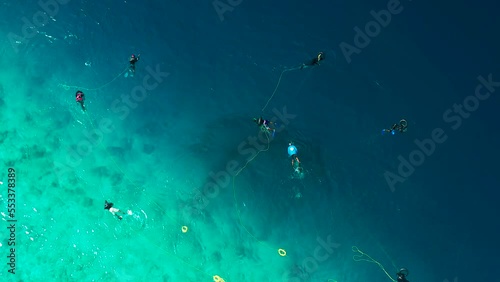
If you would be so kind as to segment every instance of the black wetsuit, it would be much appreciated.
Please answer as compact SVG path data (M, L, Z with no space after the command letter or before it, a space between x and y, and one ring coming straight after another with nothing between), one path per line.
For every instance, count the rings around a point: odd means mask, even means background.
M315 65L319 65L320 58L319 60L317 56L316 58L312 59L309 65L311 66Z
M139 58L135 56L133 57L131 57L129 61L130 63L130 70L133 72L135 72L135 64L138 60L139 62Z
M400 123L401 124L394 124L391 128L391 130L395 130L401 132L401 133L405 132L407 127Z
M324 59L324 54L322 53L319 54L308 63L303 64L301 67L302 70L305 67L310 67L314 66L319 65L319 62Z

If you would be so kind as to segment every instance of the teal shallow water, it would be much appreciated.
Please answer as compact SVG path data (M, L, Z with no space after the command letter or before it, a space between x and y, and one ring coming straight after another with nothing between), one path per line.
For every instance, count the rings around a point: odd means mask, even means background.
M2 114L2 121L8 121L3 128L2 161L17 170L17 252L16 280L42 281L47 276L60 281L147 281L211 281L213 275L219 275L227 281L276 281L288 276L288 268L304 276L287 257L283 258L278 255L278 248L290 249L301 246L300 242L286 236L294 229L292 215L287 215L287 201L300 201L293 198L294 192L287 192L286 196L262 201L247 193L240 194L239 189L254 191L259 188L247 184L245 180L253 177L244 171L236 179L235 191L227 178L219 194L210 199L206 209L194 190L210 181L208 168L197 160L209 153L218 135L208 134L201 140L195 140L199 145L175 149L160 144L168 134L157 136L147 133L162 125L157 122L146 126L129 119L121 121L108 112L94 112L98 101L91 98L93 91L87 91L88 102L86 114L73 102L72 90L62 87L56 79L44 81L44 90L13 83L23 76L24 68L10 69L8 73L2 73L3 101L13 101ZM114 202L117 208L130 212L121 222L102 208L105 199ZM113 119L114 130L102 136L99 124L107 114ZM190 128L189 119L167 124L161 131ZM268 209L273 205L279 208L270 219L265 216L255 217L258 209ZM42 93L59 97L55 103L43 103ZM248 169L254 174L266 174L250 164ZM235 206L235 196L242 214L240 223ZM245 160L234 151L234 156L242 167ZM181 231L182 225L188 227L186 234ZM242 271L242 269L261 269L258 271ZM305 231L311 227L299 227Z

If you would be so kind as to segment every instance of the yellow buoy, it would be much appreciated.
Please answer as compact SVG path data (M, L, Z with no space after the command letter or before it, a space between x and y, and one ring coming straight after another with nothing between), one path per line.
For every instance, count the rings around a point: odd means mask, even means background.
M224 279L223 280L220 276L216 275L214 277L213 275L214 282L225 282Z
M278 251L279 255L283 257L286 256L286 251L283 249L278 249Z
M188 227L186 226L182 226L181 230L182 230L183 233L186 233L188 231Z

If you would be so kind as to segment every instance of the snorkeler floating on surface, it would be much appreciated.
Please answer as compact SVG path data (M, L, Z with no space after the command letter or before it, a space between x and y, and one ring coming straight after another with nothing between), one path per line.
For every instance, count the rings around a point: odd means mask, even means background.
M275 123L271 121L263 119L264 118L260 117L258 118L254 118L253 121L260 127L261 131L262 131L271 135L272 135L273 138L276 130L274 127L275 127Z
M104 205L104 209L109 210L109 212L110 212L119 219L121 220L123 218L122 216L126 213L118 209L113 207L114 204L110 202L106 201L105 201Z
M293 143L291 142L289 142L288 147L288 154L290 158L291 156L291 164L294 171L298 176L301 176L303 172L303 169L300 161L297 154L297 149Z
M319 65L319 62L325 59L325 56L323 52L319 52L317 56L315 58L311 59L311 61L307 63L302 64L302 67L301 65L300 69L307 68Z
M408 124L406 120L402 118L398 124L393 124L391 128L389 129L384 129L382 130L382 134L391 133L389 134L395 135L395 133L400 132L398 133L403 133L407 131Z
M409 280L405 279L407 278L405 277L409 275L409 271L405 268L401 268L399 272L395 275L397 275L397 282L409 282Z
M125 78L126 77L128 76L133 77L135 73L135 63L139 61L140 59L140 54L136 56L133 54L132 54L129 59L129 62L130 64L128 73L125 74Z
M84 104L85 97L83 92L79 90L78 90L75 95L76 99L76 102L80 104L82 108L83 112L84 111L86 110Z

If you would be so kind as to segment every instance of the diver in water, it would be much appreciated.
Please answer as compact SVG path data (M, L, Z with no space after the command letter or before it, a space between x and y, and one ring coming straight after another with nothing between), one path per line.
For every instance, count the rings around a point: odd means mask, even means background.
M130 63L128 76L129 76L133 77L135 73L135 63L139 61L140 59L140 54L136 56L133 53L129 59L129 63Z
M395 133L400 132L398 133L403 133L407 131L408 124L406 120L402 118L398 124L393 124L391 128L389 129L384 129L382 130L382 134L391 133L389 134L395 135Z
M319 65L319 62L325 59L325 56L323 52L319 52L317 56L314 58L308 63L304 63L300 68L301 69L315 66Z
M122 216L126 213L118 209L113 207L114 204L110 202L106 201L105 200L104 209L109 210L109 212L110 212L119 219L121 220L123 218Z
M86 110L84 104L85 97L83 92L79 90L78 90L75 95L76 99L76 102L80 104L82 108L83 112L84 111Z
M303 170L302 166L297 154L297 149L293 143L291 142L289 142L288 147L288 154L290 158L291 156L291 164L294 171L299 177L302 176Z
M271 135L272 135L273 138L275 134L275 123L271 122L273 121L266 120L261 117L257 118L254 118L253 121L260 127L261 131L262 131Z
M409 280L405 279L407 278L405 277L409 275L409 271L405 268L401 268L399 272L395 275L397 275L397 282L409 282Z

